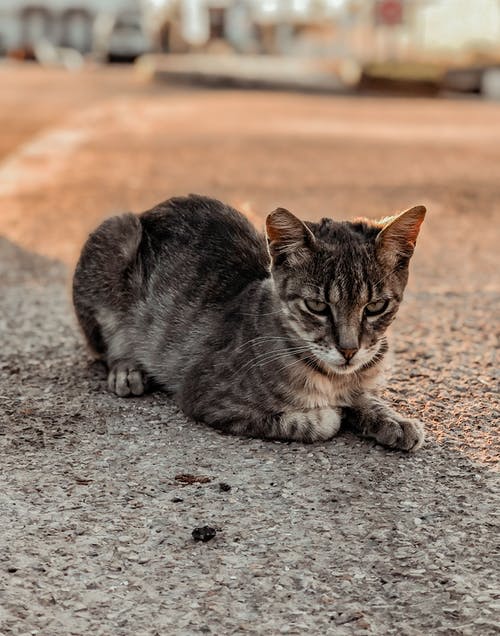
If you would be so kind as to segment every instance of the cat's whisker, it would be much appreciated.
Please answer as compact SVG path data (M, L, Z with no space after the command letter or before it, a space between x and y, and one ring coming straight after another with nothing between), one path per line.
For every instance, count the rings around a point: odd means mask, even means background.
M290 364L281 367L281 369L282 371L287 370L296 365L301 363L305 363L305 361L301 358L291 362Z
M279 352L268 352L267 355L264 354L251 360L238 370L240 372L245 370L248 371L258 366L260 367L271 363L298 353L306 353L310 352L309 347L302 347L298 348L292 348Z
M271 360L267 360L262 363L262 366L276 361L274 360L282 360L288 356L280 356L279 358L275 358ZM309 349L304 351L296 351L294 352L295 354L300 353L310 353ZM294 362L299 362L303 361L302 358L297 359L299 360L294 360Z
M249 340L243 343L235 349L238 350L242 350L246 347L255 344L262 344L268 342L274 342L278 340L284 340L284 336L260 336Z
M246 369L246 372L250 373L253 369L257 368L261 368L272 363L276 363L285 358L288 358L288 356L282 356L275 359L266 361L253 365L252 365Z
M249 361L239 369L241 371L245 369L247 365L254 365L273 360L283 356L293 355L294 353L298 353L302 352L309 351L309 348L303 347L305 348L291 348L284 350L278 350L264 353L259 356L257 356Z
M261 363L271 361L280 357L289 356L299 353L303 353L310 352L310 349L307 347L298 347L296 348L292 348L285 351L277 352L269 352L268 355L263 355L259 357L254 359L253 362Z
M301 349L299 350L290 351L274 356L270 356L267 358L265 358L255 361L260 365L268 364L273 362L276 360L289 356L300 353L308 353L310 349Z
M263 357L267 357L268 355L272 355L280 353L285 353L289 351L293 350L297 347L280 347L282 348L272 349L268 349L259 353L252 358L252 360L256 360ZM306 346L304 345L296 345L299 347Z

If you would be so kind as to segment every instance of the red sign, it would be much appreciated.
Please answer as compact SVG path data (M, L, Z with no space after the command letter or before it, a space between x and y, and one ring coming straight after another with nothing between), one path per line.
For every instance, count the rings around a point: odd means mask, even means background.
M401 25L403 21L403 4L402 0L379 0L375 6L376 14L376 23L391 26Z

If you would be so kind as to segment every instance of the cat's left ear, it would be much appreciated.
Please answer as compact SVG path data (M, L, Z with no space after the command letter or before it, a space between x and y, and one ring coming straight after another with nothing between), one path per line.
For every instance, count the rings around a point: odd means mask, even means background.
M397 216L390 219L383 226L376 239L376 243L377 251L383 259L395 260L400 257L409 258L412 256L421 225L425 217L426 209L424 205L418 205L403 212Z
M299 262L301 257L314 245L315 239L310 229L299 219L286 209L278 207L275 211L269 214L266 220L266 232L268 240L269 251L274 264L276 264L281 260L287 260L292 264L295 262Z

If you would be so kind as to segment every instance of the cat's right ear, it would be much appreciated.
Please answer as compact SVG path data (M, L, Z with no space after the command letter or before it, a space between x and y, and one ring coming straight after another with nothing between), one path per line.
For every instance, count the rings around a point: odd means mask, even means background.
M307 226L299 219L286 209L278 207L275 211L269 214L266 220L266 231L268 242L268 246L273 264L276 265L287 260L291 264L297 264L305 254L307 250L312 248L315 242L314 236Z

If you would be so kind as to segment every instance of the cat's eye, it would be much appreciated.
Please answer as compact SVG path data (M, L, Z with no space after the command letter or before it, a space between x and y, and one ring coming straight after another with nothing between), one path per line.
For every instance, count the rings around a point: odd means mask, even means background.
M320 301L305 299L304 303L307 309L312 313L316 314L325 315L328 311L328 305L325 303Z
M365 314L368 316L375 316L384 313L387 308L389 303L389 299L382 299L377 301L372 302L366 305L365 310Z

